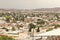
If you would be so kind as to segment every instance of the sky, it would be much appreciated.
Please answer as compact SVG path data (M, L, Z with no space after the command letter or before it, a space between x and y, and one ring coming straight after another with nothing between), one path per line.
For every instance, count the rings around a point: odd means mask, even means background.
M11 9L29 9L42 8L51 8L56 7L60 7L60 0L0 0L0 8Z

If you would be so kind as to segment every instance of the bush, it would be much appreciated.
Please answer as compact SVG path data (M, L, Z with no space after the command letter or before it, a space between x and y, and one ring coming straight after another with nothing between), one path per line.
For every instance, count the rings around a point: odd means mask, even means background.
M15 31L16 30L15 27L12 27L12 31Z
M45 31L47 32L53 30L53 28L49 28Z
M2 28L0 29L8 29L4 27Z
M14 40L12 37L4 36L0 36L0 40Z
M6 31L9 31L9 29L6 29Z
M56 27L60 27L60 25L58 24L56 25L54 26Z
M4 30L8 31L10 30L4 27L0 29L6 29Z

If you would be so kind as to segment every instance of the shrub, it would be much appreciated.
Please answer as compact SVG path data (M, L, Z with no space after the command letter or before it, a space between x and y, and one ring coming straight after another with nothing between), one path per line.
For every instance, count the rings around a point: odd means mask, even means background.
M48 28L46 31L46 32L49 31L53 30L53 28Z
M15 40L11 37L6 36L2 35L4 36L0 36L0 40Z

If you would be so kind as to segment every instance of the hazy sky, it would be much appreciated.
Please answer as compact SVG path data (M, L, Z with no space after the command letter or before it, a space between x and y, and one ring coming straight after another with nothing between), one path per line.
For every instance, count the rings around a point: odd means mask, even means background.
M11 9L13 8L17 9L15 8L20 9L27 9L28 7L28 9L32 8L30 9L35 8L45 8L49 7L47 8L52 7L60 7L60 0L0 0L0 8L10 8L8 9L12 8Z

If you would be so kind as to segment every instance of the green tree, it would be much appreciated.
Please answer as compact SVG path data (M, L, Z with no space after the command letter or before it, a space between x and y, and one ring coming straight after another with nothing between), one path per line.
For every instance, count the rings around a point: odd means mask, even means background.
M38 19L37 22L37 24L44 24L46 22L44 20L40 19Z
M40 32L40 28L39 30L40 27L38 25L37 32Z
M31 32L31 29L35 29L36 27L37 26L32 23L30 23L29 26L29 32Z
M40 26L37 26L37 32L40 32L40 29L39 28L44 26L41 24L45 24L45 22L47 22L42 19L37 19L37 24Z
M5 17L7 22L10 22L11 16L7 16L7 14Z
M15 31L16 30L15 27L12 27L12 31Z
M0 29L6 29L4 30L8 31L10 30L4 27Z

